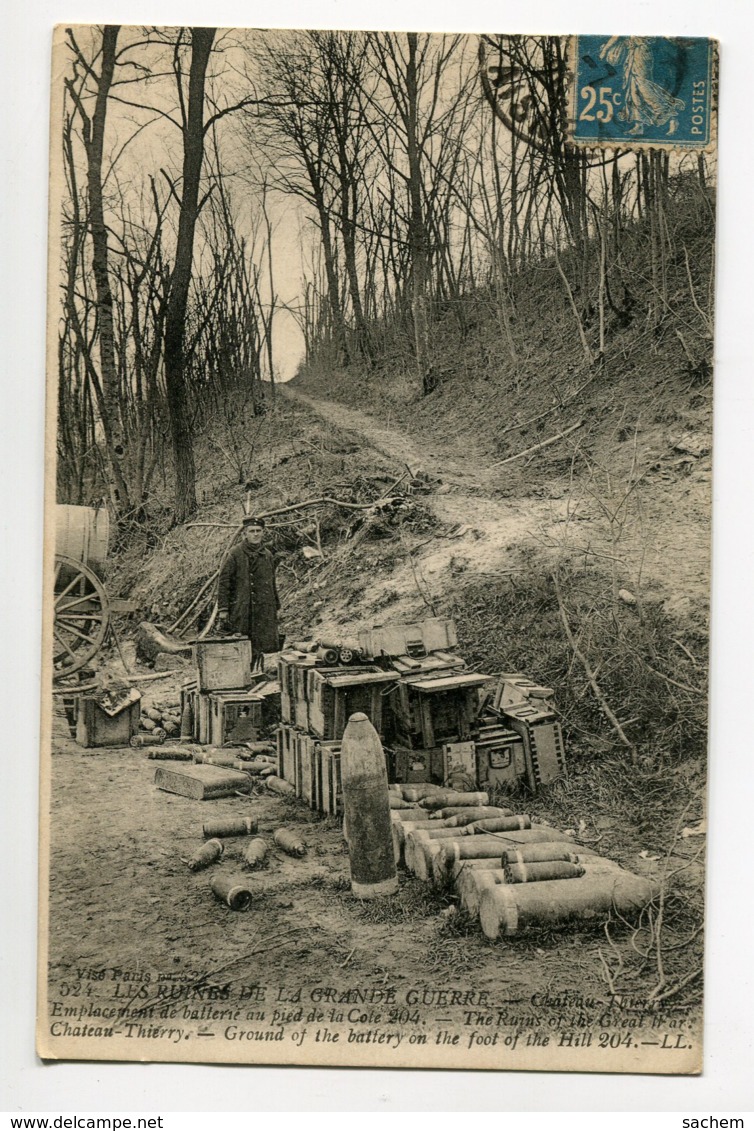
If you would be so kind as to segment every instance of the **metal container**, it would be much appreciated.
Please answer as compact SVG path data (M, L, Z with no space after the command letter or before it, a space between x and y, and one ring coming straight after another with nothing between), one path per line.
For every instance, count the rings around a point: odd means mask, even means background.
M212 877L210 885L214 895L228 906L231 910L241 912L246 911L250 908L252 901L252 894L247 885L243 876L235 875L226 875L221 873Z
M257 832L257 820L252 817L237 817L203 823L203 835L207 838L234 837L251 835Z
M195 872L204 869L219 860L222 856L224 851L224 847L221 840L213 839L208 841L197 850L188 860L188 866L190 871Z
M106 508L93 509L89 507L58 504L55 509L56 519L56 552L81 562L97 571L101 570L107 557L109 537L109 515Z

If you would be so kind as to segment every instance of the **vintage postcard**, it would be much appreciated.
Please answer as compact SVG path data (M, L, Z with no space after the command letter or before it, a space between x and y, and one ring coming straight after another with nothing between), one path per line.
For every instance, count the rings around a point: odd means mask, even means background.
M47 478L38 1055L52 1059L688 1074L702 1071L707 704L718 44L705 38L297 31L93 25L56 28L52 64Z

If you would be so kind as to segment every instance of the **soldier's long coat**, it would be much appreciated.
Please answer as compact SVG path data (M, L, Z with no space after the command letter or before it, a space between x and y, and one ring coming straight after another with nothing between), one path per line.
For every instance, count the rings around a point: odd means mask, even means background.
M218 595L218 605L220 609L228 608L228 618L233 631L250 638L253 653L278 651L278 628L277 613L280 605L275 578L276 558L266 547L253 547L244 542L230 552L220 572Z

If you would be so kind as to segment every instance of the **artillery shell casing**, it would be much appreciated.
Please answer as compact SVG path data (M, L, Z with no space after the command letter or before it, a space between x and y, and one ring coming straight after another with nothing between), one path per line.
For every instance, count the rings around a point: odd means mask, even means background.
M149 749L145 750L146 757L151 760L163 760L192 761L192 753L189 751L172 747Z
M250 908L252 901L252 894L247 885L243 876L218 874L212 877L210 885L215 896L234 911L246 911Z
M506 864L504 869L507 882L516 884L540 882L548 880L560 880L577 878L584 875L584 868L576 862L550 860L546 861Z
M245 836L257 833L257 820L252 817L237 817L203 823L203 835L207 838L213 838Z
M295 796L295 787L288 782L274 774L267 776L265 782L267 789L271 792L284 796Z
M210 865L218 860L222 857L224 850L222 842L216 839L213 839L208 841L198 849L188 861L188 867L193 872L198 871Z
M253 869L260 866L266 862L268 853L268 847L266 841L261 837L256 837L245 846L242 856L246 866Z
M163 737L153 732L151 733L132 735L129 741L132 748L141 748L149 746L159 745L164 741Z
M307 851L306 846L296 834L285 828L281 828L275 831L273 838L275 845L288 855L299 857L305 856Z
M503 866L507 865L554 861L579 862L579 854L589 853L593 851L571 843L544 842L532 844L516 848L504 849L502 855Z
M429 809L441 809L451 807L461 807L470 806L484 807L489 805L489 795L485 792L462 792L449 790L428 795L421 799L422 807Z

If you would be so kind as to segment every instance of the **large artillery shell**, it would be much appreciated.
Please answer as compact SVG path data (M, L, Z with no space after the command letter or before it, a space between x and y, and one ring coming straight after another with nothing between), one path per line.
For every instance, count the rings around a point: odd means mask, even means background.
M146 757L151 760L163 760L192 761L192 756L191 751L170 746L166 747L149 748L145 750Z
M268 853L268 847L266 841L260 837L255 837L246 845L242 854L243 859L246 866L252 869L260 867L266 862Z
M473 835L480 833L504 832L531 828L531 819L528 815L520 814L508 817L491 818L473 822L465 826L467 832Z
M449 827L465 825L477 820L505 817L512 816L512 811L508 809L489 806L453 806L442 808L430 814L430 820L443 820Z
M455 887L460 899L460 906L473 918L477 917L482 896L485 891L507 881L503 869L475 869L467 868L462 870L455 883Z
M154 731L156 725L153 720L146 716L142 716L140 720L140 727L144 730L148 732Z
M234 754L223 753L216 750L207 750L205 751L197 751L194 756L194 760L198 763L225 767L228 768L234 768L238 757Z
M365 714L358 712L351 716L343 734L341 753L341 774L352 889L353 894L361 898L372 899L395 893L398 889L398 883L392 836L392 823L384 752L377 732Z
M401 789L404 800L418 802L428 796L443 792L442 788L435 784L427 783L417 783L409 785L402 785Z
M415 809L416 807L414 803L405 801L400 795L392 791L389 791L389 805L391 810L408 809Z
M489 939L515 935L530 927L552 927L575 921L601 922L613 911L627 917L637 915L658 893L657 885L630 873L618 870L566 880L552 880L529 884L509 884L499 885L484 892L480 902L480 925Z
M494 858L500 867L503 850L515 847L520 843L527 844L533 842L564 842L564 835L556 830L538 826L532 829L514 831L509 833L468 835L456 840L432 842L442 847L432 850L437 874L449 874L458 861L473 859Z
M221 858L223 854L224 848L221 840L213 839L208 841L197 850L188 861L188 867L193 872L201 870L207 867Z
M193 737L194 723L194 714L190 702L187 700L180 718L180 737L189 740Z
M234 911L245 911L250 908L252 901L252 894L247 886L243 876L233 875L225 875L221 873L213 877L210 885L215 896L230 907Z
M527 883L540 882L548 880L560 880L577 878L584 875L584 868L575 862L559 861L548 861L508 864L504 868L507 883Z
M285 828L281 828L275 831L273 838L275 845L288 855L299 857L305 856L307 851L306 846L297 834Z
M162 722L162 712L154 708L147 708L144 712L148 718L158 724Z
M207 838L212 838L246 836L257 832L257 820L252 817L238 817L206 822L203 826L203 835Z
M442 792L429 794L421 800L421 805L425 808L434 810L450 807L475 806L487 806L490 798L486 792L464 792L447 790Z
M579 861L579 856L594 851L569 843L563 843L551 842L549 843L537 843L503 850L502 857L503 867L507 864L519 864L552 861L569 861L575 863Z
M284 797L295 796L295 789L293 785L273 773L265 778L265 786L269 791Z
M165 739L153 733L147 733L145 734L138 734L132 735L129 741L132 748L141 748L149 746L160 745Z

